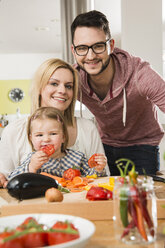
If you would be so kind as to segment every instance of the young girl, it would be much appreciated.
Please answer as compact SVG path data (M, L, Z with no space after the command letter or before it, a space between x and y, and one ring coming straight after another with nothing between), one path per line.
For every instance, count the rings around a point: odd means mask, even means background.
M29 119L28 124L28 138L32 146L33 152L28 155L27 159L10 174L8 179L25 172L31 172L36 173L45 172L62 177L65 170L74 166L76 166L80 171L82 176L84 176L96 173L100 176L105 176L106 174L104 167L106 166L106 160L104 154L102 156L102 160L99 164L95 169L89 167L87 159L83 153L78 151L75 151L71 149L67 149L68 138L68 134L67 129L62 113L58 110L52 107L41 107L34 112ZM53 145L54 152L50 157L43 151L46 145Z

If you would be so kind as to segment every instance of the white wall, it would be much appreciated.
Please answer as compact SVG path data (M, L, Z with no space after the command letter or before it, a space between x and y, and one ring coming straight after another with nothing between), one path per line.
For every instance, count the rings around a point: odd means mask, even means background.
M115 44L117 47L121 47L121 0L101 0L94 0L94 9L100 11L105 14L108 20L109 21L112 38L116 39L115 40Z
M30 79L32 78L34 73L40 64L46 60L47 59L55 57L60 58L61 58L62 55L60 53L58 54L1 54L0 57L0 80L4 80L25 79Z
M121 47L134 55L138 56L142 58L147 61L149 61L152 66L159 74L163 76L163 62L162 55L163 57L162 37L163 33L162 26L162 0L122 0L121 3L122 27L121 40Z

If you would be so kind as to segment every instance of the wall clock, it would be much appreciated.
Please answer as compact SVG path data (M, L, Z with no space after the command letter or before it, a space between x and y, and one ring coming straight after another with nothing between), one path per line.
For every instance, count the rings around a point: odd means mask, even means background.
M13 102L17 102L21 101L24 97L24 93L22 89L18 88L14 88L10 90L9 93L9 97Z

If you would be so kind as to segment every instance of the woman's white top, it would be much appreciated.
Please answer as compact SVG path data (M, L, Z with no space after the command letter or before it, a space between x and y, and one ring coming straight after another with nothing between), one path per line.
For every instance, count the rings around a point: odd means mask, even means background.
M9 173L10 173L25 160L28 155L32 150L31 146L28 140L27 133L27 121L28 117L25 117L12 122L7 126L6 126L2 134L0 144L0 173L3 173L7 177ZM75 144L70 148L74 150L83 152L88 159L95 153L104 153L104 149L96 126L93 120L84 118L76 117L77 123L77 136ZM107 175L110 175L109 169L107 164L106 169Z

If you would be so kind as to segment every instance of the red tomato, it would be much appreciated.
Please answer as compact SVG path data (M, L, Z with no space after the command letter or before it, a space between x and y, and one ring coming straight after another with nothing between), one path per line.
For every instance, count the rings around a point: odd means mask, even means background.
M0 248L23 248L24 246L23 247L22 242L20 238L16 238L12 240L7 241L4 243L3 244L3 239L4 239L14 234L14 232L2 232L4 233L0 233Z
M58 232L49 232L48 235L48 245L51 245L58 244L66 242L79 238L79 233L75 234L66 233ZM62 222L58 221L57 223L53 225L52 229L56 229L61 230L67 229L68 225L68 223L64 222ZM71 228L77 231L78 233L78 228L77 230L71 222L70 224Z
M23 247L26 248L33 248L42 247L47 245L47 233L37 232L39 233L33 233L27 234L23 236L21 237L23 238L21 238L24 245Z
M38 222L34 219L36 218L30 217L27 218L22 222L23 223L16 227L16 230L21 231L25 230L26 229L30 228L30 225L38 225Z
M70 168L66 170L65 170L63 174L63 178L67 180L71 180L75 177L77 176L81 176L81 173L79 169L76 169Z
M94 154L89 158L88 163L89 167L92 168L98 165L96 161L95 160L95 156L96 158L97 154Z
M87 199L92 201L97 200L107 200L112 199L113 195L113 193L109 190L102 187L96 186L92 186L87 193L86 196Z
M47 154L47 156L50 156L55 152L54 145L50 144L48 145L46 145L41 148L41 150Z
M36 232L38 227L42 228L43 225L39 224L38 223L33 217L28 217L23 223L16 228L16 230L20 231L27 230L32 230L36 231L35 233L32 233L26 234L20 237L21 240L24 245L23 247L26 248L31 248L42 247L46 245L47 245L47 233L40 232Z

